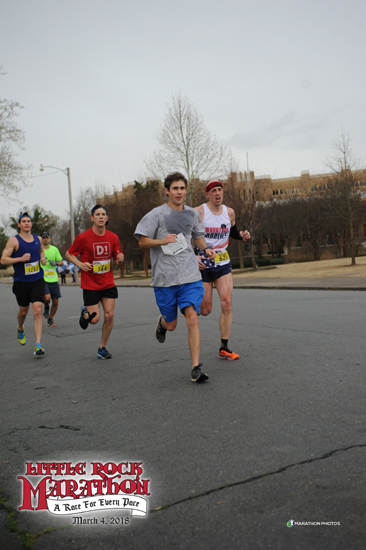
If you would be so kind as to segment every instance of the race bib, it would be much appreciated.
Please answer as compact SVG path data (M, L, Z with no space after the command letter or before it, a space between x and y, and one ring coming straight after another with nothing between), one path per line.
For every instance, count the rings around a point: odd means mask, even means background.
M111 265L110 260L100 260L98 261L94 261L93 264L93 273L105 273L110 271L110 267Z
M40 268L39 261L31 263L25 263L24 266L25 275L31 275L40 271Z
M225 253L217 253L215 257L215 263L224 262L222 261L228 260L230 259L227 251L223 252Z
M177 238L176 242L172 243L168 243L167 245L162 245L161 248L164 254L168 255L172 255L174 256L181 253L184 250L188 248L187 242L183 234L184 233L177 234Z
M52 277L56 276L56 272L55 270L47 269L49 270L44 270L44 276L47 277Z

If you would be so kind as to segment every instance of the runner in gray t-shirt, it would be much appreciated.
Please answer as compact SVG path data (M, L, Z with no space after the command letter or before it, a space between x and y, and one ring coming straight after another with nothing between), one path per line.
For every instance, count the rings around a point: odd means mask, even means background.
M135 231L135 236L139 241L140 248L150 248L152 269L152 283L160 313L155 333L157 340L161 343L165 342L166 331L174 331L177 325L177 308L179 308L186 318L188 329L188 338L192 362L191 381L196 382L202 382L208 379L207 375L201 372L202 363L199 363L201 338L198 319L202 299L204 294L201 276L191 242L192 238L198 247L204 250L210 258L215 258L215 252L207 247L203 236L205 232L200 220L200 216L196 210L184 205L184 200L187 193L187 181L183 174L176 172L168 175L165 181L165 192L168 197L168 203L152 210L139 223Z

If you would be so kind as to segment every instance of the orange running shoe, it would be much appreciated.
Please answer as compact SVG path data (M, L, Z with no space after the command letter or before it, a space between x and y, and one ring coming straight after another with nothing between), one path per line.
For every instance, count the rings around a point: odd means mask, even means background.
M221 346L219 352L220 357L224 359L231 360L235 360L240 358L241 357L237 354L228 349L227 347Z

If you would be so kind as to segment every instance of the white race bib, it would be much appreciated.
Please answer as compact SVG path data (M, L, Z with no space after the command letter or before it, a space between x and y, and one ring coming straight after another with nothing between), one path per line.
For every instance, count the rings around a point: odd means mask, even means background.
M188 248L187 242L183 234L184 233L177 234L177 238L176 242L172 243L168 243L167 245L162 245L161 248L164 254L168 255L172 255L174 256L181 253L184 250Z

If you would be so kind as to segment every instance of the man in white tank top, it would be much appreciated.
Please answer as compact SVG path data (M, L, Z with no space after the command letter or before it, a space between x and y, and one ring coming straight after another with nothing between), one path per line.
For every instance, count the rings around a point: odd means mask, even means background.
M235 224L235 213L233 209L222 204L224 191L222 183L217 180L209 180L205 190L208 202L195 208L200 214L205 231L205 241L209 247L215 250L216 254L215 260L209 261L203 251L198 251L198 261L205 293L201 305L200 313L205 316L210 314L212 310L212 291L214 282L220 298L222 311L220 317L221 346L219 350L219 357L230 360L239 359L239 355L228 348L228 343L232 322L232 299L233 283L230 260L227 250L230 236L235 239L250 240L250 233L246 231L238 231Z

